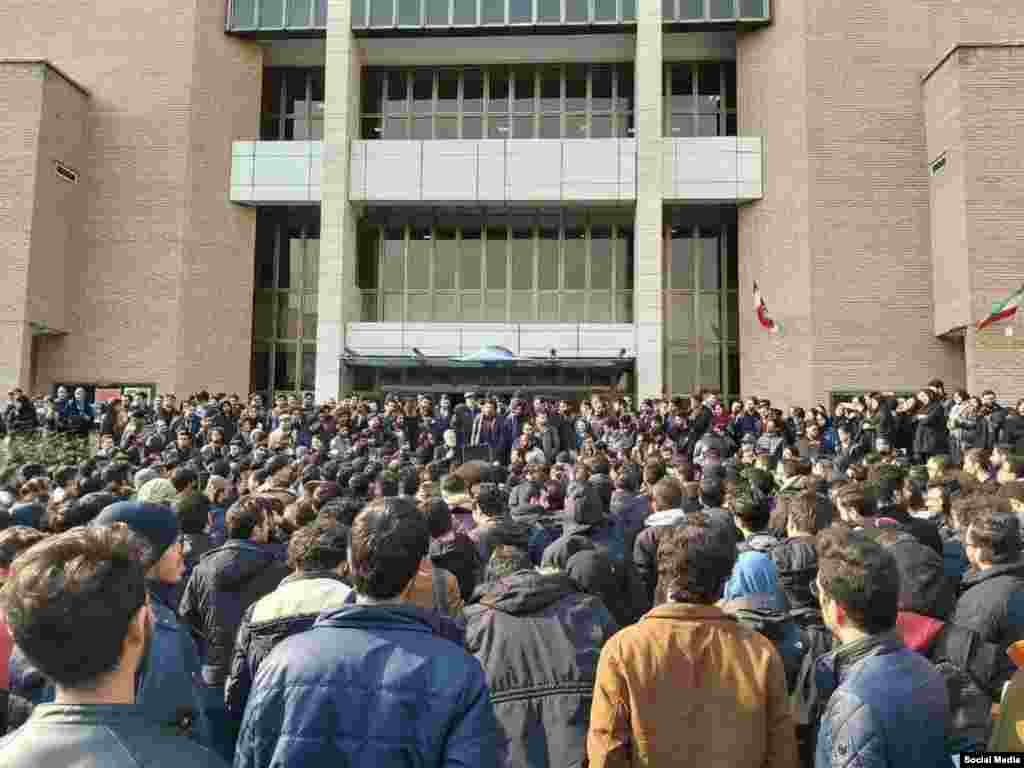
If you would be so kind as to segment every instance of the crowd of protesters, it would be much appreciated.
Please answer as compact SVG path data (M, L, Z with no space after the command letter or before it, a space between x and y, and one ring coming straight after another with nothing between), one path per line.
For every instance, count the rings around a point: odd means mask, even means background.
M41 430L73 433L95 442L95 455L77 466L22 465L0 495L0 748L0 766L81 766L414 766L538 768L702 765L786 768L946 766L963 751L1024 749L1024 686L1014 660L1024 661L1024 399L1008 410L991 391L976 397L933 381L910 399L877 392L836 405L781 411L757 397L726 404L714 392L657 401L595 396L585 402L477 395L314 402L312 395L244 398L225 394L138 396L97 408L82 389L34 399L13 390L2 420L11 439L30 439Z

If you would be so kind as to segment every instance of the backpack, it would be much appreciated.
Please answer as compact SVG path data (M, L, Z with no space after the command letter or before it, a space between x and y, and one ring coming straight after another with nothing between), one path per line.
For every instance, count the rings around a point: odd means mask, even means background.
M798 643L794 643L794 625L788 613L769 609L747 608L734 608L727 610L739 623L769 639L776 648L784 664L787 688L792 693L799 672L801 657L795 653Z
M833 650L833 639L831 633L824 624L820 611L813 608L803 608L791 611L790 616L796 623L799 629L801 657L790 699L797 728L798 749L802 765L807 767L814 766L814 752L819 722L825 703L818 690L815 672L817 659Z

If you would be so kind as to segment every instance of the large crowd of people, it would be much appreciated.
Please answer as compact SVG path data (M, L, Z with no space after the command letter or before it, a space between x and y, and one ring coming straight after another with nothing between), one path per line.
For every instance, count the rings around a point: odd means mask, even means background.
M961 753L991 749L1024 751L1024 681L1014 659L1024 661L1024 399L1008 409L992 391L975 396L931 382L912 398L877 391L833 405L781 410L756 396L725 404L714 391L654 401L596 395L580 403L516 394L332 399L318 405L312 395L242 396L206 392L90 403L85 390L60 387L51 398L12 391L2 419L8 441L30 441L45 433L72 433L90 445L89 458L76 464L11 466L0 494L0 731L0 766L130 766L550 768L702 765L839 768L947 767Z

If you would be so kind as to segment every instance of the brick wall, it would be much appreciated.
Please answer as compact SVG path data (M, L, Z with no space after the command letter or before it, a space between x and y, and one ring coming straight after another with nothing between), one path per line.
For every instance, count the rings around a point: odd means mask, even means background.
M125 0L12 0L0 5L0 47L6 55L49 59L92 93L87 122L88 151L81 170L89 192L76 241L76 280L66 299L69 335L44 347L37 374L44 380L153 382L160 388L186 390L204 385L241 391L248 387L249 317L241 317L243 303L251 308L253 236L252 213L240 212L228 202L230 141L254 136L257 129L260 83L259 56L255 44L234 41L223 34L224 3L183 4L166 0L141 3ZM207 274L195 265L205 258L220 265Z

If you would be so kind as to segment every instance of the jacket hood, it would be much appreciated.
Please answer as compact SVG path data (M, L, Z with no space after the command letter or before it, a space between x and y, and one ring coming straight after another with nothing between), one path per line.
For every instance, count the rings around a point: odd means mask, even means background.
M1024 579L1024 558L1015 562L997 565L983 571L973 568L964 574L961 586L962 590L976 585L984 581L1002 576L1012 576L1020 579Z
M565 516L569 522L573 522L585 525L593 525L602 521L605 517L603 505L597 489L590 483L573 482L568 489L565 500Z
M366 630L377 628L401 629L405 631L417 631L442 635L441 615L404 603L364 604L353 602L342 607L322 612L314 623L314 627L356 628ZM354 591L350 598L355 596Z
M532 571L518 571L492 584L474 596L474 601L503 613L514 615L528 615L540 611L577 591L569 576L563 573L543 574Z
M814 536L809 536L788 538L781 542L771 551L770 555L776 566L779 582L793 608L818 608L818 602L811 592L811 584L817 576L818 562Z
M277 559L273 551L266 547L241 540L230 540L219 548L209 551L200 558L200 562L210 569L212 588L216 590L228 590L237 589L253 579Z
M765 553L770 552L773 548L779 544L779 539L769 534L762 533L758 533L753 535L744 542L746 546L749 550Z
M746 551L738 556L731 575L725 586L724 597L727 601L760 593L774 595L774 605L781 610L787 609L786 601L779 585L776 566L770 557L760 552Z
M496 542L525 549L529 546L530 526L524 522L511 519L503 519L483 531Z
M897 628L906 646L920 654L925 655L939 633L946 624L942 621L931 617L908 611L900 611L897 615Z
M685 519L685 513L680 509L657 511L653 513L646 518L645 525L649 527L658 527L672 525L680 522Z
M942 620L948 619L952 612L956 601L956 584L951 580L946 572L943 558L932 549L909 537L898 541L887 548L896 560L900 578L900 588L899 606L900 610Z

